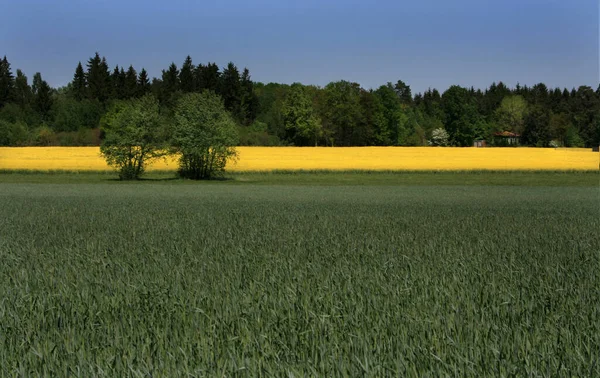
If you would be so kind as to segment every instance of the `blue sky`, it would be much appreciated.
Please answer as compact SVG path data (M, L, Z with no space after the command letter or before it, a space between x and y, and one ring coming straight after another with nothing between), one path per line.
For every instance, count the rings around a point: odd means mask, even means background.
M483 88L495 81L504 81L507 85L545 83L552 87L597 86L599 79L599 12L597 0L413 0L374 0L370 1L312 0L295 1L271 0L246 1L120 0L7 0L0 14L0 55L6 54L14 69L22 68L30 79L37 70L54 87L70 82L78 60L84 62L97 51L106 56L111 66L133 64L138 70L144 67L155 77L173 61L179 66L187 54L191 55L195 63L213 61L222 66L231 60L241 68L247 66L255 81L325 85L329 82L342 79L359 82L364 88L375 88L389 81L404 80L417 92L433 87L443 90L453 84Z

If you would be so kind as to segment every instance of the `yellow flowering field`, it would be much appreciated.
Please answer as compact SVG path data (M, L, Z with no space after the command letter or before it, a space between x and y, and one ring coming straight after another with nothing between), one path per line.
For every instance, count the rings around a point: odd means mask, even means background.
M442 148L420 147L259 147L239 147L239 162L227 166L230 171L311 170L323 169L330 170L517 170L597 170L599 166L599 154L588 149L516 148ZM69 170L78 171L110 169L100 155L98 147L0 147L0 169L9 170ZM177 166L175 157L162 161L158 161L150 166L148 170L175 170Z

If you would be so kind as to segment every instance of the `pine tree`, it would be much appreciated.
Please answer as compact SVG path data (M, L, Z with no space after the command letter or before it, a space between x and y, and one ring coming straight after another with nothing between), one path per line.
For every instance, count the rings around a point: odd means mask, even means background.
M48 121L51 108L53 104L52 92L51 88L45 80L43 80L41 75L39 72L34 75L32 89L34 97L34 106L40 115L43 121Z
M180 89L179 76L179 72L177 67L175 63L172 63L166 71L164 69L162 72L162 78L163 86L162 84L163 95L166 98L170 96Z
M5 104L14 100L14 89L15 85L14 78L11 71L9 63L6 56L0 61L0 108L2 108Z
M86 76L82 65L80 61L76 68L72 83L72 88L74 97L78 100L81 100L87 96L87 89Z
M17 74L15 80L15 99L18 104L23 108L30 104L32 99L32 92L31 88L28 83L28 79L20 69L17 69Z
M111 93L110 97L113 99L124 99L124 85L123 81L121 77L121 73L120 66L116 65L110 77L111 87Z
M101 58L97 52L94 57L90 58L87 64L87 70L86 79L88 87L88 97L92 99L97 99L102 102L106 101L111 93L110 86L111 82L110 78L111 78L107 63L105 58Z
M236 119L241 120L241 106L242 90L239 72L236 66L231 61L223 71L221 79L221 88L220 93L224 101L225 107L233 114Z
M180 87L183 93L187 93L192 92L196 90L196 83L194 77L194 66L191 57L188 55L185 60L180 71L179 76Z
M412 95L410 86L405 83L401 80L398 80L394 87L394 89L396 93L402 104L406 104L407 105L412 103Z
M243 124L249 125L256 117L257 110L258 104L258 100L254 92L253 85L250 75L249 71L246 67L243 72L241 80L242 94L241 102L242 120Z
M124 90L125 98L132 98L136 96L138 92L137 83L137 72L131 64L125 74L124 83Z
M206 89L220 94L220 80L221 74L218 65L214 63L208 63L206 66L201 64L196 67L195 74L196 87L199 92Z
M139 75L137 85L138 90L137 92L137 96L141 97L142 96L149 93L151 89L151 87L149 79L147 72L143 67Z

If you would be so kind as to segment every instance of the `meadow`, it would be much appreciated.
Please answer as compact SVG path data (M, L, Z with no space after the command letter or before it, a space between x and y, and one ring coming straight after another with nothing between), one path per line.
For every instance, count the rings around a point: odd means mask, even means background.
M446 147L442 148L420 147L350 147L346 148L316 147L238 147L239 159L229 164L227 170L233 172L286 170L375 170L416 171L497 170L599 170L600 155L590 149L564 148L466 148ZM111 170L100 155L99 147L0 147L0 170L34 170L107 171ZM177 170L176 156L166 159L157 161L148 167L149 171Z
M485 185L485 173L465 175L422 174L359 176L334 175L335 186L318 181L308 185L302 175L241 175L229 181L194 184L179 180L124 183L93 175L93 181L52 182L52 175L0 174L0 376L449 376L600 376L600 209L597 174L542 174L542 185L528 185L535 175L505 174L492 185Z

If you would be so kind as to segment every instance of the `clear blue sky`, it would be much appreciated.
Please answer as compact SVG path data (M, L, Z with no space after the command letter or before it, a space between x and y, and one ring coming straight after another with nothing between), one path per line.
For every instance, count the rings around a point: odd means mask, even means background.
M358 82L366 88L374 88L389 81L404 80L417 92L433 87L443 90L453 84L483 88L495 81L503 81L510 86L543 82L552 87L597 86L599 79L599 17L598 0L348 0L304 0L300 1L268 0L243 1L123 0L6 0L0 14L0 55L6 54L13 67L23 69L30 79L37 70L54 87L70 82L78 60L84 62L96 51L106 56L111 66L132 64L139 70L143 66L155 77L173 61L179 66L187 54L191 55L195 63L213 61L223 67L230 60L242 68L247 65L255 81L325 85L329 82L342 79Z

